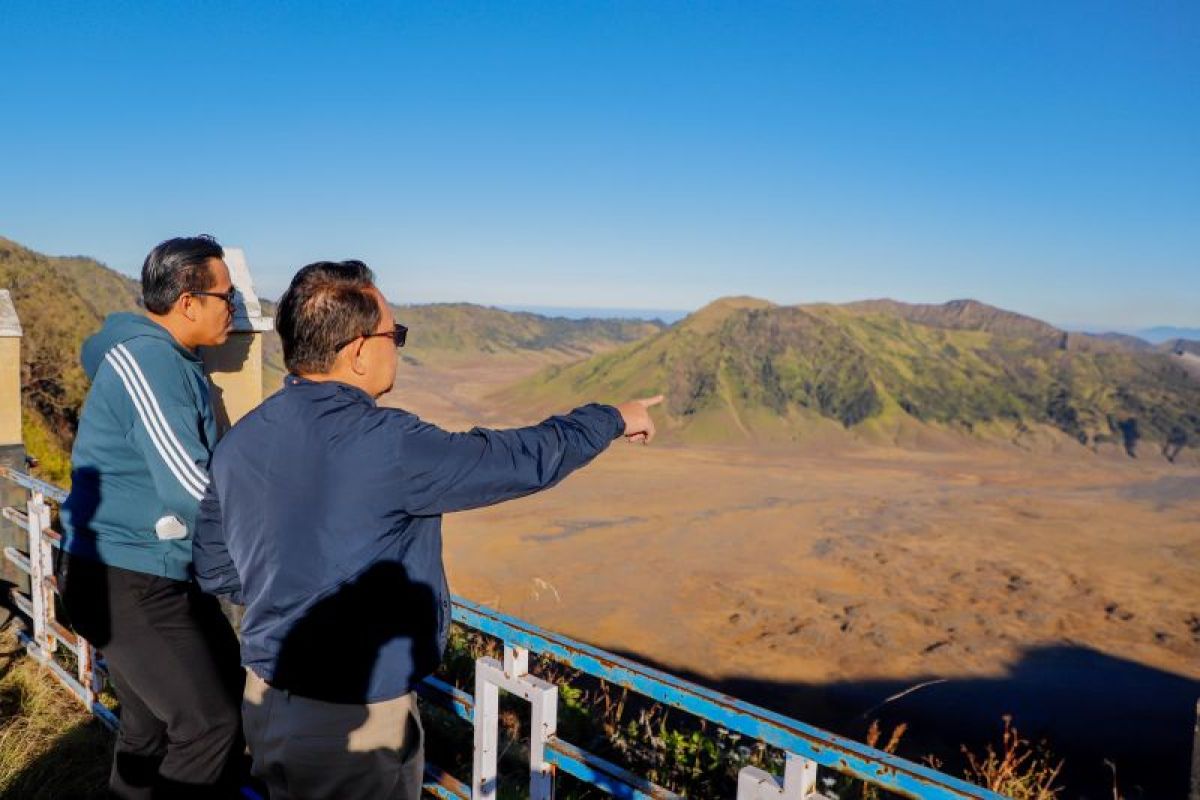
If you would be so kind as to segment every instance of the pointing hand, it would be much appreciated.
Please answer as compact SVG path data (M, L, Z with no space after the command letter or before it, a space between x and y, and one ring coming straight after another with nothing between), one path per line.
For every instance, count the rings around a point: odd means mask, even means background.
M619 404L616 408L621 414L625 422L625 436L628 441L636 441L646 445L655 436L655 426L649 412L649 408L659 404L665 399L661 394L654 397L634 400Z

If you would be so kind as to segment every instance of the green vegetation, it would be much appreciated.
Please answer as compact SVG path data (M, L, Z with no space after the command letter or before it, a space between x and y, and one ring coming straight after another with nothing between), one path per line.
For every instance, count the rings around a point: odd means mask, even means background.
M885 300L854 304L781 307L740 298L715 303L653 337L571 366L548 368L503 395L542 407L559 406L595 396L614 398L640 393L667 392L667 434L685 442L797 439L813 428L814 418L824 418L851 430L896 416L963 433L1014 438L1039 426L1058 431L1086 446L1115 445L1134 455L1157 450L1173 460L1183 448L1200 447L1200 386L1164 351L1058 331L1044 323L967 300L939 306L910 306Z

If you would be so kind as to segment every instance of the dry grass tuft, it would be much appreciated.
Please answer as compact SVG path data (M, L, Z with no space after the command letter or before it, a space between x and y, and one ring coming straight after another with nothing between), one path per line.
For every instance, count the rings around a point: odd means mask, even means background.
M0 798L98 798L104 795L112 753L112 736L83 706L61 687L48 671L24 655L10 624L0 632Z
M1010 715L1005 715L1001 746L998 753L989 743L984 756L977 756L964 746L963 752L968 764L966 777L973 782L1017 800L1055 800L1062 789L1056 785L1064 760L1056 760L1043 746L1036 747L1022 737L1014 726Z

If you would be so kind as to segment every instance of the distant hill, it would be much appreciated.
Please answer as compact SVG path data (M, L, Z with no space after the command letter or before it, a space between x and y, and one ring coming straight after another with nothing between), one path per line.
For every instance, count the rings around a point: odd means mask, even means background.
M55 481L65 481L69 473L67 458L88 384L78 359L82 341L99 328L106 314L140 309L140 282L87 257L49 257L0 237L0 288L10 288L25 333L22 344L22 396L25 407L24 437L28 451L40 460L42 474ZM405 354L411 359L491 356L549 349L577 359L662 331L662 323L633 320L570 320L464 304L396 307L397 318L412 328ZM274 331L264 337L264 388L268 393L278 389L284 372L281 346ZM264 300L264 314L274 316L275 305Z
M472 303L393 306L394 318L411 329L402 356L412 361L468 359L534 351L554 351L570 358L579 359L658 333L666 327L661 322L621 319L581 319L549 318L526 312L511 312ZM264 387L267 393L277 390L286 372L281 345L277 335L272 330L264 338ZM263 314L273 317L276 312L274 303L263 300Z
M1137 336L1150 342L1156 344L1178 339L1193 340L1200 340L1200 328L1184 328L1168 326L1159 326L1136 331Z
M858 314L879 314L892 316L932 327L954 330L982 331L1002 336L1027 338L1037 341L1061 345L1066 340L1066 333L1045 322L1014 312L1003 310L971 299L955 300L942 304L911 304L885 299L847 303L840 307Z
M547 317L527 312L514 312L467 303L393 306L396 319L410 327L408 349L413 352L434 351L492 354L522 350L557 350L568 354L589 355L613 345L633 342L664 330L666 326L661 322L624 319L570 319L562 317Z
M717 301L651 338L570 366L550 368L502 393L498 399L518 401L536 408L560 407L586 397L618 398L666 391L667 436L683 442L750 442L777 444L828 434L833 426L871 438L902 442L931 430L1026 442L1052 430L1091 448L1120 447L1131 455L1158 451L1173 459L1184 448L1200 447L1200 384L1166 353L1094 337L1070 336L1046 323L972 301L957 301L940 306L912 305L886 300L843 305L779 306L752 298L729 298Z
M1132 335L1114 332L1106 332L1098 334L1074 333L1069 334L1068 342L1075 343L1085 341L1093 344L1093 347L1100 345L1108 345L1129 350L1142 352L1155 350L1155 345L1140 338Z

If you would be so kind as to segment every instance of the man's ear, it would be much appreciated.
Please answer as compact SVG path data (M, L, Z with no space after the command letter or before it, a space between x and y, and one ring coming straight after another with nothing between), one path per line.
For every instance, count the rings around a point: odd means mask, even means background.
M362 342L361 338L356 346L347 346L351 349L347 355L350 360L349 362L352 372L357 375L364 376L368 373L366 361L362 358Z
M190 294L185 293L177 299L175 307L181 314L191 322L195 322L197 317L197 298Z

